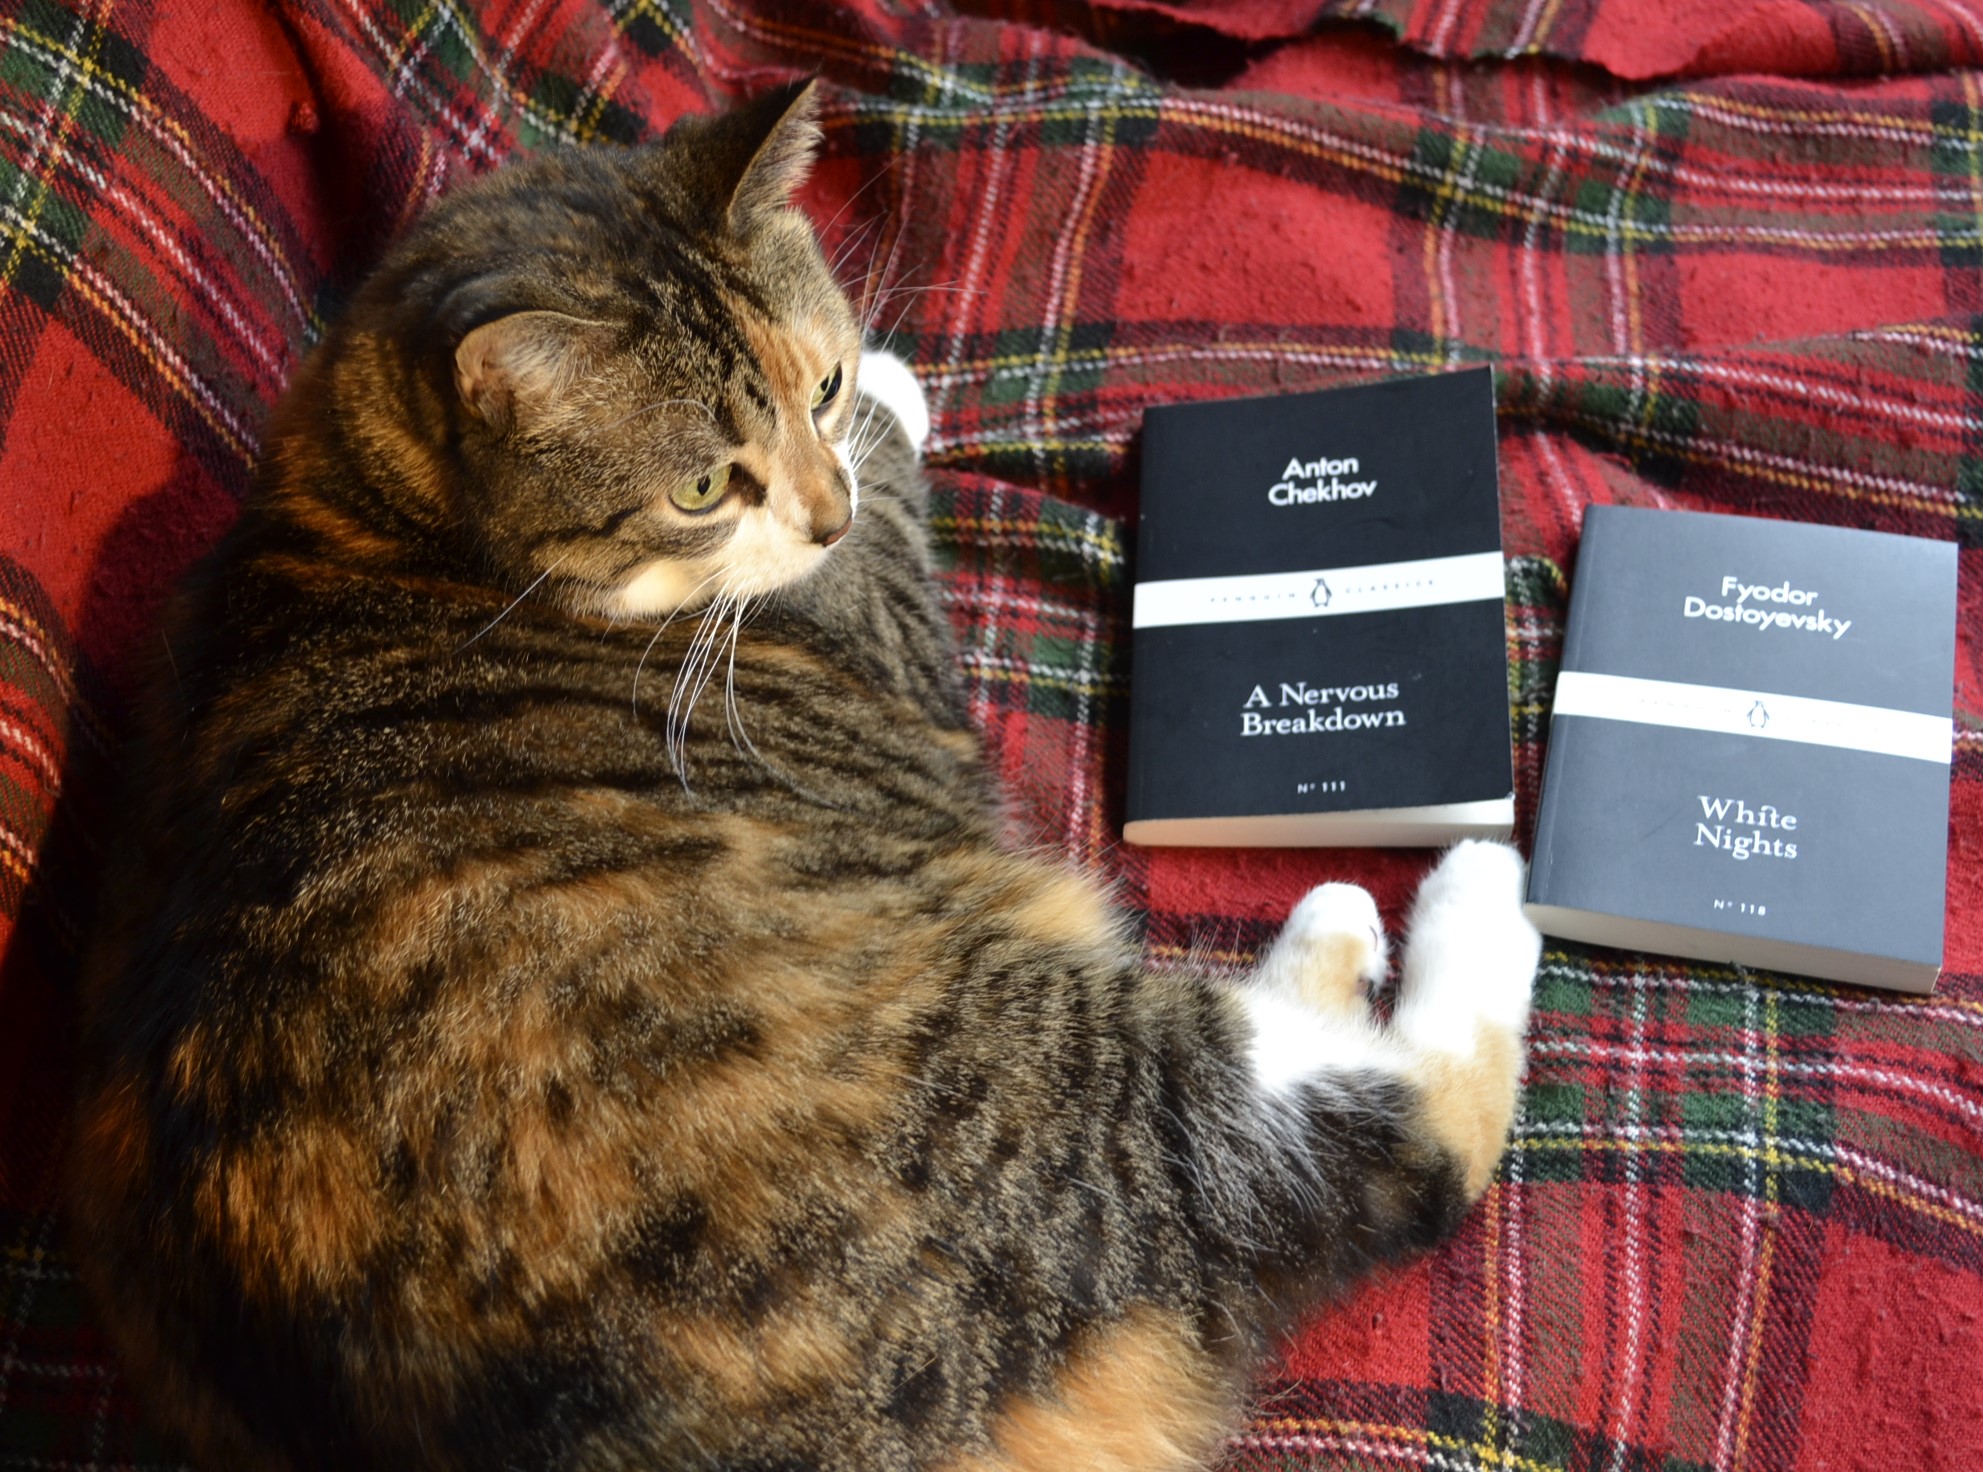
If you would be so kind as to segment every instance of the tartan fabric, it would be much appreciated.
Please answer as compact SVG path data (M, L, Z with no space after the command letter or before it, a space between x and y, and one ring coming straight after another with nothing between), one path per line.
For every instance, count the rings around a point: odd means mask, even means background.
M1983 54L1983 13L1969 0L1873 0L1529 0L1525 3L1480 3L1476 0L1224 0L1092 0L1097 9L1186 22L1247 41L1281 41L1334 22L1369 21L1414 50L1446 59L1542 56L1595 63L1621 79L1759 73L1783 76L1889 75L1974 65Z
M1983 74L1983 10L1957 0L1360 0L1247 0L1221 7L1115 0L825 7L773 0L221 0L0 0L0 1468L168 1468L77 1296L55 1213L71 990L104 849L116 837L115 749L165 591L234 514L267 404L384 241L447 181L545 141L635 141L680 114L808 70L825 76L826 155L807 200L882 332L914 362L932 399L936 526L974 714L1011 799L1013 838L1068 852L1116 879L1158 965L1244 962L1309 884L1356 877L1398 921L1424 853L1143 851L1118 844L1129 535L1140 411L1154 401L1289 389L1487 361L1497 365L1521 821L1531 822L1578 521L1594 501L1736 510L1952 538L1963 545L1946 977L1932 1000L1556 945L1545 956L1527 1087L1506 1166L1455 1242L1316 1319L1291 1347L1229 1457L1234 1468L1736 1469L1983 1466L1983 663Z

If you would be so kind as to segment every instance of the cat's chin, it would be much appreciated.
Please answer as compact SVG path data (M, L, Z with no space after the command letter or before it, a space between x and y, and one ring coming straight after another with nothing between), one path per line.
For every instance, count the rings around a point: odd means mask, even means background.
M797 535L768 517L745 517L732 537L714 556L691 559L660 558L639 567L617 591L605 597L603 613L619 621L664 617L710 603L725 594L749 599L794 584L817 570L830 554L829 549Z

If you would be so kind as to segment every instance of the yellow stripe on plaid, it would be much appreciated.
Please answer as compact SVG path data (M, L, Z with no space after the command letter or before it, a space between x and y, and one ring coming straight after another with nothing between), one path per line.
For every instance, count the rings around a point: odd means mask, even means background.
M1775 1141L1781 1095L1779 1064L1779 997L1768 991L1762 997L1764 1006L1765 1076L1763 1091L1763 1220L1746 1355L1741 1382L1733 1465L1736 1469L1745 1465L1760 1383L1766 1325L1774 1276L1777 1236L1772 1226L1779 1211L1780 1170L1769 1159L1776 1154Z
M140 114L151 129L170 134L180 163L218 200L222 197L254 228L249 233L304 325L313 335L323 332L325 321L299 294L294 267L281 257L275 237L251 205L241 197L225 173L211 173L196 162L197 153L192 137L180 123L160 110L145 93L112 73L93 73L88 80L100 94L116 94L107 99L135 118ZM37 32L29 31L11 19L0 19L0 37L8 43L62 57L76 65L82 60L70 49Z
M488 79L489 91L486 104L496 113L506 108L530 121L543 131L572 143L598 142L598 134L578 117L548 111L515 85L515 80L506 69L490 61L481 27L452 0L438 0L407 28L407 43L436 16L455 31L476 69ZM592 111L595 118L602 111L606 100L602 94ZM404 63L395 61L393 71Z
M1780 123L1791 128L1881 129L1918 143L1931 144L1939 139L1964 140L1974 144L1983 142L1983 136L1974 130L1953 132L1937 124L1890 113L1768 106L1747 100L1718 94L1710 96L1681 90L1655 95L1645 98L1646 105L1711 116L1717 113L1732 113L1760 122Z
M73 72L62 80L63 96L47 111L47 120L39 130L40 140L30 140L22 166L23 174L35 184L32 202L23 216L17 203L7 203L6 211L21 221L11 235L12 247L0 269L0 289L13 287L20 263L41 223L41 218L53 193L49 177L61 154L60 139L75 123L90 80L99 75L98 60L108 33L108 3L103 14L89 27L90 47L88 55L78 57L63 70ZM39 166L40 174L28 172ZM78 25L86 23L78 16Z
M1120 535L1100 533L1065 525L1045 524L1031 520L943 515L932 515L930 527L962 540L957 534L968 533L984 536L1002 536L1034 545L1062 542L1076 543L1103 553L1105 561L1117 564L1124 559Z
M1524 1133L1516 1142L1521 1148L1557 1152L1608 1151L1727 1158L1760 1164L1772 1171L1793 1169L1825 1174L1892 1201L1916 1213L1957 1227L1983 1240L1983 1216L1971 1216L1879 1178L1848 1163L1828 1158L1809 1147L1786 1149L1782 1143L1751 1146L1737 1143L1696 1140L1631 1140L1615 1138L1569 1138L1556 1134Z
M976 678L1004 683L1040 685L1090 697L1104 697L1127 689L1127 680L1120 676L1101 674L1082 676L1034 664L1009 661L971 649L960 651L959 658Z
M1776 242L1821 251L1861 251L1876 247L1939 252L1952 242L1983 243L1983 222L1971 222L1954 236L1930 226L1879 231L1842 227L1827 231L1804 226L1794 227L1663 223L1654 226L1632 218L1613 223L1576 206L1477 182L1459 195L1471 210L1524 223L1537 214L1568 236L1595 241L1619 240L1636 245ZM1141 102L1122 100L1105 108L1059 103L1004 110L999 115L1004 122L1072 122L1092 116L1155 116L1157 121L1265 142L1398 185L1409 181L1436 190L1452 171L1423 164L1407 152L1336 137L1312 127L1204 99L1172 95ZM863 109L861 116L912 120L926 130L983 126L980 115L889 101ZM1454 144L1481 147L1485 130L1455 129Z
M130 303L114 303L106 292L93 285L74 259L66 258L34 235L28 225L12 226L0 219L0 235L42 259L67 278L67 286L98 311L107 323L124 336L164 383L179 394L241 460L252 463L256 449L247 435L230 422L232 416L206 402L209 396L218 401L218 395L207 389L187 370L157 349L156 344L165 341L156 329L146 332L139 329L146 325ZM12 260L9 271L0 275L0 285L10 284Z
M1506 1469L1510 1472L1562 1472L1565 1464L1545 1462L1506 1449L1413 1426L1343 1419L1275 1416L1258 1418L1253 1424L1254 1431L1297 1435L1321 1433L1342 1436L1357 1436L1472 1456L1480 1466Z
M1500 410L1503 421L1524 418L1544 422L1561 420L1595 429L1615 443L1695 464L1718 468L1776 484L1829 495L1859 504L1881 505L1925 511L1954 520L1983 520L1983 504L1964 504L1954 494L1921 484L1918 495L1895 490L1861 489L1840 482L1857 474L1844 467L1827 476L1817 466L1799 467L1795 463L1772 465L1764 460L1766 452L1736 443L1685 436L1646 428L1628 430L1619 421L1555 405L1511 405Z
M1073 451L1077 450L1120 454L1123 444L1102 438L1077 439L1043 436L1038 438L1014 439L991 439L973 442L968 450L948 450L926 455L925 462L932 465L952 465L990 453L1029 453L1044 449Z
M1127 114L1120 108L1102 107L1090 110L1089 116L1101 124L1098 151L1091 177L1083 170L1086 195L1077 225L1060 237L1068 253L1059 300L1046 303L1050 318L1056 321L1053 352L1042 356L1040 367L1050 370L1037 388L1041 423L1052 421L1051 408L1070 355L1073 330L1079 319L1078 307L1085 254L1096 212L1114 162L1115 123Z
M1545 972L1554 967L1578 980L1621 973L1644 973L1653 967L1657 976L1685 975L1688 985L1701 981L1720 983L1731 993L1747 994L1757 983L1760 973L1696 961L1667 958L1635 958L1612 960L1594 954L1574 953L1558 948L1545 949L1541 962ZM1848 1002L1883 1011L1931 1011L1943 1009L1973 1013L1983 1021L1983 1001L1941 996L1870 995L1863 990L1797 977L1772 977L1768 985L1780 995L1824 1002Z
M73 671L52 653L54 640L48 627L18 602L0 596L0 639L11 633L17 636L9 641L24 649L39 667L47 673L67 702L65 713L81 720L98 743L107 745L114 739L109 727L90 701L86 700L74 680Z

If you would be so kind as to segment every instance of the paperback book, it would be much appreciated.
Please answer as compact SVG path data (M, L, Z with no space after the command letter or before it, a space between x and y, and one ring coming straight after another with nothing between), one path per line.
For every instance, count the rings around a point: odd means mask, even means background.
M1492 374L1485 369L1294 395L1152 408L1145 417L1137 577L1134 595L1126 838L1130 843L1253 846L1434 844L1511 831L1513 802Z
M1956 557L1953 544L1854 530L1707 514L1594 506L1585 520L1553 713L1528 897L1537 928L1564 938L1917 992L1932 990L1942 958L1955 641Z

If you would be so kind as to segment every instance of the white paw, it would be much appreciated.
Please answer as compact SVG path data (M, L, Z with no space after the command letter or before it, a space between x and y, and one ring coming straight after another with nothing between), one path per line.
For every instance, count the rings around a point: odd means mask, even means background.
M1353 884L1334 882L1315 887L1296 905L1284 927L1278 944L1314 951L1326 946L1334 937L1345 936L1367 945L1367 951L1356 972L1366 986L1374 988L1385 977L1389 955L1378 909L1368 891Z
M1472 1051L1478 1024L1485 1023L1520 1033L1525 1026L1542 941L1520 907L1525 867L1517 851L1503 844L1467 840L1453 848L1421 886L1413 908L1395 1025L1420 1046L1463 1055Z
M915 375L901 358L882 350L869 349L862 352L858 380L859 390L877 400L892 412L919 453L928 439L930 419L926 398Z
M1509 844L1479 840L1464 840L1448 850L1432 873L1423 881L1415 901L1414 916L1425 913L1428 908L1456 901L1467 903L1502 903L1519 908L1526 866L1519 853Z

